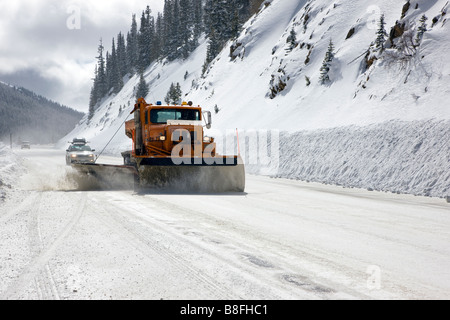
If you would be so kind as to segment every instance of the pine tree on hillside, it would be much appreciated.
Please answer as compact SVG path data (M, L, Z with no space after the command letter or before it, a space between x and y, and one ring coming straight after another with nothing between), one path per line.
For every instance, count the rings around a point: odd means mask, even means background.
M131 30L128 32L127 37L127 45L126 50L128 70L131 74L135 74L138 70L138 32L137 27L136 16L134 13L132 16L132 21Z
M94 75L93 82L90 93L89 107L88 112L88 120L89 120L93 117L95 110L95 106L99 98L98 95L98 86L97 81L98 83L97 70L97 66L96 64Z
M106 69L106 87L108 92L111 87L112 87L112 76L111 78L112 72L112 61L111 56L107 50L105 59Z
M385 29L385 24L384 15L383 13L380 17L379 24L378 23L377 37L375 43L375 47L381 51L381 52L384 51L385 47L386 38L388 35Z
M151 41L151 35L149 21L146 16L145 10L143 11L141 17L141 22L139 31L138 36L138 72L142 73L149 66L151 59L150 53Z
M288 50L291 51L297 46L297 35L294 29L294 27L293 26L288 37L287 38L287 42L289 45Z
M200 0L193 0L192 8L193 12L193 43L194 48L198 46L198 41L202 32L204 31L203 18L203 12L202 1Z
M119 61L115 45L114 39L113 38L112 47L112 52L110 57L111 61L110 78L110 87L107 89L114 89L112 92L117 93L122 89L123 85L122 74L121 76L119 65Z
M155 60L157 59L157 54L155 48L155 20L153 16L151 16L151 11L149 7L147 7L146 15L147 23L147 34L148 32L147 38L148 40L147 49L149 53L149 58L147 67Z
M217 37L217 33L216 33L213 28L209 37L209 40L207 48L206 58L202 68L202 75L204 75L205 74L207 70L209 65L219 53L221 49L222 48L220 39Z
M217 41L220 41L221 47L225 42L225 41L231 38L232 30L231 32L233 19L232 17L234 9L230 12L231 3L235 1L225 1L207 0L204 8L205 16L205 25L207 29L208 37L214 30Z
M167 93L165 98L165 102L168 104L180 104L181 102L182 91L181 90L180 84L178 82L176 85L173 83L171 83L171 85Z
M96 84L97 76L97 67L96 65L95 71L95 75L93 80L93 84L91 88L90 95L88 113L88 120L89 122L92 118L95 112L95 106L98 100L97 87L97 82Z
M142 73L140 75L140 80L137 88L136 95L136 99L143 98L145 99L149 92L149 89L144 77Z
M163 10L163 14L164 32L163 30L164 44L163 55L168 57L169 59L173 59L173 55L177 48L176 40L177 24L176 18L174 15L174 4L173 0L165 0L164 8Z
M240 29L241 24L240 20L239 11L240 10L236 7L232 8L231 7L230 18L231 18L230 33L229 39L234 39L238 37Z
M106 68L105 59L103 56L104 46L103 48L102 40L100 40L100 43L98 48L98 52L97 61L98 59L97 68L97 96L99 99L103 97L107 94L107 89L108 91L107 85Z
M206 0L203 12L203 16L205 32L209 40L207 57L205 63L205 65L212 61L223 48L226 42L237 37L241 29L242 24L250 17L251 2L248 0L230 0L224 1L210 0Z
M154 47L156 59L160 58L163 54L164 48L165 39L164 38L164 19L162 14L158 13L155 23L155 38L153 42L154 43Z
M105 51L101 41L99 49L97 68L91 101L94 106L112 89L117 93L123 86L124 76L128 74L131 76L143 72L151 63L161 58L166 58L170 61L181 58L185 59L198 47L200 35L204 32L209 39L205 68L219 53L227 41L237 36L243 23L247 20L252 10L252 3L263 0L165 0L163 12L158 13L156 19L151 15L151 11L149 6L143 11L139 22L134 13L132 16L131 27L125 36L120 32L116 39L112 39L113 44L111 49L104 58Z
M179 8L180 20L181 22L179 26L179 38L180 52L177 56L186 59L193 50L194 44L193 46L192 40L194 17L193 13L192 0L179 0Z
M121 32L120 32L117 37L117 59L118 67L120 75L121 78L127 74L129 72L127 66L127 58L126 51L125 38L122 34Z
M321 84L325 84L330 82L329 73L331 64L334 58L334 45L331 39L330 38L329 46L324 58L323 63L320 69L320 82Z
M424 34L427 30L427 26L426 21L429 19L425 16L427 15L423 15L419 21L420 23L420 25L419 25L416 37L416 45L420 45L421 42Z

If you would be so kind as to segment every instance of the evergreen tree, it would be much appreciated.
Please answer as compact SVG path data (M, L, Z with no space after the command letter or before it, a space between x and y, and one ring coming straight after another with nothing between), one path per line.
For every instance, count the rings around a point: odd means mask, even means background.
M202 74L205 74L206 70L207 70L208 66L219 53L222 47L221 42L213 28L209 37L209 40L207 48L206 59L204 65L203 64Z
M106 67L105 63L105 59L103 56L104 46L103 48L102 40L100 40L100 43L98 48L98 52L97 61L98 59L97 68L97 96L98 100L102 98L106 95L108 90L107 86Z
M384 51L385 47L384 46L386 39L386 38L388 35L385 29L385 24L384 15L383 13L380 17L379 24L378 23L377 37L375 43L375 47L381 51Z
M181 104L182 92L180 84L179 85L178 81L175 87L174 97L178 104Z
M171 101L172 94L174 90L174 85L172 82L171 85L166 95L165 100L166 104L170 104L172 100Z
M147 84L143 75L143 73L140 74L140 79L136 93L136 99L143 98L145 99L149 92L149 89Z
M242 24L247 20L250 15L250 0L230 0L226 1L206 0L203 12L205 32L209 39L208 50L206 62L210 61L220 52L227 41L238 36Z
M155 55L156 59L162 57L164 50L164 45L165 41L164 34L164 19L162 13L158 13L155 24L155 37L153 42L154 44Z
M126 51L125 38L122 34L121 32L120 32L117 37L117 60L120 77L122 78L129 72L127 66L127 55Z
M89 122L92 118L95 112L94 94L94 86L92 86L90 93L89 107L88 112L88 120Z
M292 51L297 45L297 35L294 29L294 27L292 27L292 28L289 35L287 39L287 43L289 43L289 51Z
M204 6L206 31L209 37L214 30L216 39L220 41L221 47L225 42L231 38L232 23L233 21L232 17L234 12L234 7L230 13L231 4L235 2L233 1L226 2L226 1L207 0Z
M239 11L237 7L232 7L234 8L231 8L230 16L231 20L230 29L230 39L234 39L237 38L239 33L241 24L240 21Z
M172 0L165 0L163 12L163 32L162 36L164 40L163 41L163 55L168 56L175 50L173 43L174 43L173 36L174 38L173 22L173 4Z
M148 21L145 14L144 10L142 13L140 27L138 35L138 72L143 73L145 69L149 66L150 62L150 54L149 45L151 45L151 39L149 38L148 25Z
M184 26L190 22L181 19L180 2L179 0L174 0L170 1L166 1L166 6L164 10L164 19L166 22L166 39L165 43L166 49L166 55L170 62L176 59L188 55L184 52L188 52L187 48L183 48L184 40L187 36L187 27Z
M173 83L171 83L171 85L167 93L165 98L165 102L168 104L180 104L181 102L182 91L181 90L180 84L178 82L176 85Z
M113 89L113 93L117 93L122 89L123 85L123 82L122 77L120 71L118 56L116 51L114 39L113 38L112 47L112 51L110 59L111 60L110 79L110 85L109 89Z
M93 84L91 88L90 95L89 105L88 114L88 120L89 122L92 118L95 112L95 107L98 100L98 96L97 73L97 66L96 64L94 75Z
M127 46L126 50L127 58L128 71L132 74L136 73L138 69L138 53L139 55L138 46L138 32L137 27L136 16L134 13L132 16L132 21L131 30L128 32L127 37Z
M154 46L155 30L155 22L154 18L151 14L151 11L149 6L147 6L146 13L146 22L147 28L146 33L147 31L146 40L147 38L146 48L148 52L147 68L157 57L157 54L156 54Z
M321 84L325 84L330 82L329 73L331 64L334 58L334 46L332 40L330 39L329 45L323 61L322 65L320 69L320 82Z
M179 39L180 53L176 56L185 59L189 56L193 49L192 39L193 27L193 19L192 2L189 0L179 0L179 15L181 23L178 25L179 29Z
M193 0L193 9L192 7L193 13L193 44L194 48L198 46L198 41L202 32L204 31L203 18L203 10L202 1L200 0Z
M424 34L427 30L427 26L426 21L429 19L425 16L427 15L423 15L419 21L420 23L420 25L419 25L416 37L416 45L420 45L421 42Z
M111 87L112 87L112 63L111 56L107 50L106 55L105 61L106 67L106 86L108 92Z
M236 0L237 2L237 6L239 7L239 11L240 23L242 24L244 23L250 18L251 14L251 7L252 1L250 0Z

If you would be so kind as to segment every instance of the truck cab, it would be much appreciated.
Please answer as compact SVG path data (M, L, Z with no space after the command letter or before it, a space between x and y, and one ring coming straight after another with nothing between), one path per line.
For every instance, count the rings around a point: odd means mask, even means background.
M213 138L204 136L203 125L209 128L211 124L211 116L209 111L204 113L200 106L193 106L192 102L186 103L179 105L163 105L159 102L155 105L145 103L144 107L135 110L135 119L128 121L125 126L126 135L133 140L133 153L135 157L159 157L164 158L171 157L174 151L181 157L191 157L193 156L202 157L205 151L209 157L215 157L215 143ZM183 142L183 148L176 149ZM141 104L146 101L140 101ZM190 145L189 149L186 144Z

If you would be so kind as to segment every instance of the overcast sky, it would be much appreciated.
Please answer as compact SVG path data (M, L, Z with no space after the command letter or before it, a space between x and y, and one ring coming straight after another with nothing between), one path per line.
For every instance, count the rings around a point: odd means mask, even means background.
M90 92L96 62L97 48L101 37L106 50L110 51L113 36L115 39L120 31L125 35L130 30L132 14L136 14L138 23L142 11L149 5L154 15L163 9L164 0L0 0L0 81L24 87L57 102L83 112L87 112Z

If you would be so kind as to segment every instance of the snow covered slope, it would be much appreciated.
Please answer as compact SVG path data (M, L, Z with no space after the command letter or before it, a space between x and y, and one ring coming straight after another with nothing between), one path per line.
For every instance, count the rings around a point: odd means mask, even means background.
M450 119L450 109L447 101L450 96L450 67L445 58L450 45L449 26L441 12L447 1L413 1L403 20L414 28L424 13L428 18L428 29L416 55L406 62L401 61L395 62L379 61L363 73L364 54L375 40L379 16L384 13L387 33L401 17L404 1L371 1L370 6L364 1L317 1L274 1L246 24L241 36L232 45L238 48L233 51L234 60L230 61L230 50L224 50L216 61L198 89L190 91L189 98L209 106L218 105L221 111L217 116L216 124L223 128L272 128L284 130L314 129L354 124L363 125L395 119L410 120L438 118ZM320 70L330 39L335 45L335 55L330 76L331 84L323 86L319 82ZM292 29L296 32L298 45L290 51L287 39ZM284 87L279 82L285 83L285 87L272 100L270 96L272 86ZM438 22L431 28L433 17L438 17ZM355 30L351 38L345 39L351 29ZM306 76L311 84L307 87Z
M302 139L294 140L295 132L308 130L310 134L326 129L332 142L328 147L330 152L337 151L336 158L348 155L342 145L353 144L352 135L339 135L341 127L358 126L363 134L372 134L374 138L367 138L365 142L376 141L389 149L389 142L383 138L384 126L392 127L397 120L397 128L413 128L417 123L429 128L427 137L440 136L444 141L441 149L430 147L429 153L440 157L437 162L448 167L450 150L447 136L441 137L441 129L450 123L450 66L446 59L450 46L450 35L446 12L450 6L447 0L415 0L406 5L406 1L375 0L369 3L353 0L328 1L324 0L273 0L264 2L259 12L246 23L240 36L229 42L202 77L202 67L205 59L207 42L203 41L196 51L186 60L169 63L161 61L150 66L144 74L151 91L145 99L149 102L163 100L171 84L179 82L186 99L213 111L214 135L238 129L245 134L246 129L288 131L292 140L280 142L280 160L305 146ZM127 118L133 107L138 80L136 76L128 81L121 92L106 98L89 124L86 118L58 145L63 147L74 137L86 137L99 152L112 140L104 152L118 154L131 146L131 142L124 134L122 124ZM408 35L415 36L420 19L424 14L429 19L421 44L410 54L392 48L387 40L385 53L369 63L366 54L377 37L378 21L384 13L387 34L391 33L393 42L400 47L399 42L408 40ZM334 44L335 57L331 64L330 83L321 84L319 80L321 67L330 41ZM312 153L301 158L289 158L290 166L301 168L304 162L314 162L321 166L321 158ZM360 163L359 173L361 181L374 181L374 173L369 171L367 163ZM424 163L405 160L404 166L409 166L408 174L423 167ZM283 176L315 180L316 176L297 175L292 170L283 172ZM367 144L361 145L355 144L352 152L361 154L366 152ZM384 183L379 181L378 185L357 184L358 186L383 189ZM296 43L292 46L288 39L292 29L296 35ZM443 197L445 192L442 187L439 192L428 191L424 193ZM409 188L394 186L397 191L417 193ZM375 153L376 163L383 162L384 153ZM421 135L421 128L404 133ZM269 174L278 175L278 164ZM257 173L262 171L250 167L250 172ZM344 179L340 184L355 185ZM331 170L340 170L341 166L336 164ZM334 179L319 181L334 183ZM405 152L401 159L410 158ZM423 183L430 184L436 177ZM220 112L215 114L215 105ZM278 135L282 140L287 135ZM405 121L412 124L402 126ZM442 184L449 183L448 178Z

